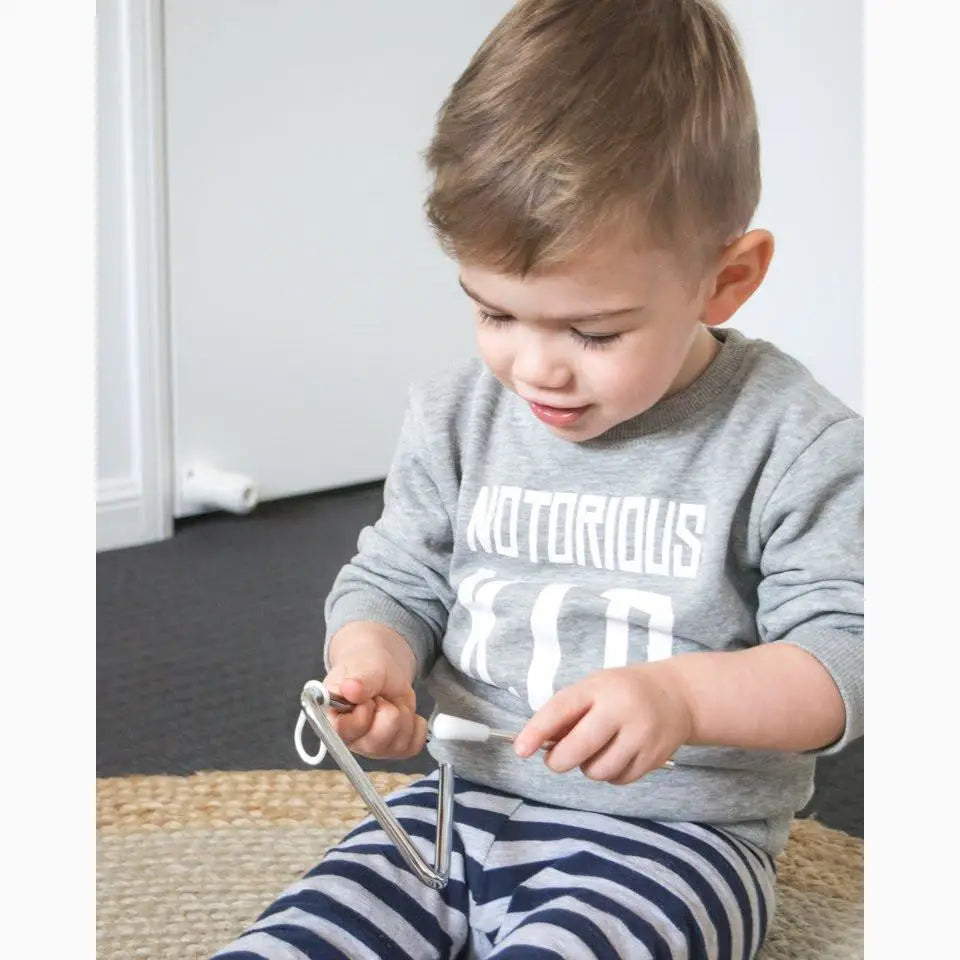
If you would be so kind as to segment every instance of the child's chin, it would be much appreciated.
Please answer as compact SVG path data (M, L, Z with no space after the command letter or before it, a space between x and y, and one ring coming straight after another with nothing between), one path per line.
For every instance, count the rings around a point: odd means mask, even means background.
M560 438L573 442L585 442L597 438L616 424L599 423L592 418L585 418L585 420L567 426L545 425L550 431Z

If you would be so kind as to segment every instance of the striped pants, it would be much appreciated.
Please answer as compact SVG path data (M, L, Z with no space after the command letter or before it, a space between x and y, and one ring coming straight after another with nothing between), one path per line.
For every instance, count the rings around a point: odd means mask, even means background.
M659 822L571 810L524 800L459 778L455 780L454 832L450 879L444 890L432 891L411 873L375 820L369 818L356 828L303 879L289 887L245 934L216 955L216 960L366 960L371 957L404 960L498 958L505 960L651 958L658 960L750 960L764 940L774 907L774 864L767 853L710 825ZM394 793L387 801L428 862L432 861L436 803L435 774Z

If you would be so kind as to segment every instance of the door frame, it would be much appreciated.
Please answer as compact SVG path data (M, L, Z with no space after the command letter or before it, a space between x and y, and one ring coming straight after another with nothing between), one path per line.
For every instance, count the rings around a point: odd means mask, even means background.
M97 255L119 265L123 295L123 311L129 345L127 356L130 391L131 432L126 439L130 451L128 476L97 478L97 550L103 550L166 539L173 535L173 461L171 331L168 269L164 79L163 0L104 0L116 3L117 63L122 178L117 188L120 192L120 226L116 249L100 250Z

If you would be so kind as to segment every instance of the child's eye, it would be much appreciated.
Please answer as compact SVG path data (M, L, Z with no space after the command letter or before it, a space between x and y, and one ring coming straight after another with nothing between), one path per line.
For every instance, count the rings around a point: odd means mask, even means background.
M571 327L570 332L579 343L586 349L601 349L611 344L620 338L621 334L591 335L583 333ZM481 324L487 324L496 327L500 327L512 322L515 317L505 314L492 314L477 306L478 316Z
M587 349L601 349L610 345L620 338L621 334L593 335L585 334L571 327L571 334Z
M478 307L478 315L481 323L488 324L495 326L501 326L513 320L513 316L501 314L491 314Z

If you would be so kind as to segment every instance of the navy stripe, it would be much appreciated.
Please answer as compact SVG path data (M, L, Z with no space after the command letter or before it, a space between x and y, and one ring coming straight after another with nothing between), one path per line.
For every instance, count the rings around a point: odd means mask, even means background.
M604 879L636 893L657 907L686 938L692 949L691 959L707 957L707 947L703 932L689 904L684 898L663 886L661 882L635 868L605 858L594 852L585 851L572 855L569 859L552 864L553 869L570 877L571 884L587 876Z
M507 942L525 926L535 923L546 923L569 931L587 944L595 956L603 960L608 957L612 960L622 960L602 930L591 920L568 909L560 908L548 908L526 917L504 938Z
M586 887L570 886L564 887L537 888L521 887L511 900L509 912L513 912L515 906L526 912L531 912L544 905L564 896L570 896L604 913L620 920L637 940L650 950L655 960L671 960L672 954L669 944L652 923L608 895Z
M753 936L753 914L747 890L741 877L723 854L715 847L703 839L675 829L657 821L648 821L645 825L646 829L675 841L698 853L715 868L729 887L736 901L743 919L744 937L742 960L750 960Z
M455 799L454 808L454 821L455 825L463 824L484 832L490 835L492 840L497 834L505 821L513 812L492 811L484 808L469 806ZM521 806L518 802L517 807Z
M518 804L522 802L521 798L498 789L471 781L455 775L453 792L455 798L463 793L472 792L503 799L514 804ZM437 793L439 780L438 771L420 780L401 788L388 796L387 800L412 791Z
M451 960L476 960L476 955L472 941L473 930L468 925L468 931L464 943L459 951Z
M493 811L480 807L473 807L459 801L454 797L454 825L464 824L493 835L498 831L503 821L509 815L502 812ZM391 798L388 802L389 807L409 806L428 810L435 814L436 810L436 790L430 791L422 791L413 796Z
M326 901L326 909L319 914L351 935L378 955L397 960L410 957L399 945L365 916L333 897L318 891L311 891L316 899ZM324 960L328 957L341 957L339 950L320 938L318 934L306 928L289 923L282 923L275 926L261 926L260 930L294 945L305 953L313 960ZM326 952L316 953L318 947Z
M349 956L343 953L336 947L322 940L315 934L305 928L293 925L279 925L263 930L280 941L295 947L306 955L311 960L352 960ZM264 960L258 954L256 960Z
M463 824L493 835L499 830L506 815L480 808L470 807L456 801L454 801L454 827ZM406 807L425 810L432 814L435 824L436 804L436 793L423 792L417 795L400 798L387 802L391 808ZM373 818L368 818L352 830L348 837L356 833L380 828L379 823ZM397 819L403 819L402 815L397 815Z
M433 784L434 785L438 782L439 774L439 768L430 773L400 789L401 790L414 789Z
M338 859L321 864L323 876L336 876L355 881L365 890L377 897L401 918L406 921L427 941L441 947L444 955L450 950L452 940L440 924L439 919L399 886L384 878L367 865ZM331 919L321 908L324 902L316 903L315 889L306 889L283 897L270 906L264 914L264 918L294 906L314 915ZM458 905L458 911L465 914L465 909ZM314 876L320 876L320 870Z
M530 841L585 840L623 856L639 856L648 858L665 867L687 882L700 898L717 931L718 945L723 957L731 954L731 931L727 913L715 889L695 867L676 855L645 842L574 825L538 822L534 823L509 820L497 841ZM516 884L515 868L508 867L486 871L484 892L489 900L509 895ZM554 867L568 857L557 857ZM541 866L549 866L552 861L545 861Z
M775 872L775 860L763 849L741 837L730 834L715 825L707 823L698 823L699 826L726 842L746 851L754 858L759 866L771 872Z
M744 865L752 879L755 887L758 903L758 921L759 931L758 948L763 945L767 934L768 917L767 896L761 883L753 861L747 854L749 847L743 846L734 838L708 825L698 824L702 828L706 829L712 834L727 842L729 846ZM765 865L761 861L759 865L761 869L765 869Z
M485 872L484 864L468 855L464 846L463 839L456 827L456 822L451 832L452 851L462 857L466 884L471 890L482 889ZM397 816L398 820L410 836L424 838L432 848L436 838L435 822L417 820L404 816ZM345 853L375 850L389 856L388 851L396 852L396 848L386 835L382 833L384 845L382 850L373 845L358 845L345 849ZM368 820L356 827L345 839L349 839L369 833L383 832L376 820ZM389 858L403 870L410 869L398 854ZM460 816L463 808L458 806L455 815L455 819ZM501 827L505 818L501 815L498 819L498 829ZM465 822L466 818L461 817L461 822Z
M776 880L775 862L771 856L754 844L740 837L728 834L713 825L701 823L699 826L718 837L728 842L744 861L753 876L758 893L760 908L759 926L760 930L759 943L762 947L768 933L770 916L769 911L772 907L770 896L764 891L757 868L767 874L771 888L775 886Z
M339 857L347 857L369 855L381 855L395 868L413 874L397 849L388 839L382 844L360 844L344 849L337 847L332 849L329 853L337 853ZM465 902L468 895L468 885L462 881L451 877L444 888L438 892L446 903L452 907L458 902ZM324 859L306 875L308 879L322 873L328 860ZM418 835L416 831L407 830L412 837Z
M246 950L235 951L231 951L223 953L218 953L210 960L264 960L263 954L256 954Z
M333 849L346 854L379 853L400 869L412 873L392 842L382 831L376 821L364 824L352 831L348 838L360 836L367 833L381 833L383 843L357 844L344 848L339 845ZM461 837L455 828L452 832L452 852L460 855L463 861L466 885L472 890L481 882L484 874L483 864L468 856ZM410 837L424 838L432 848L436 838L435 825L402 817L397 818ZM451 878L448 882L448 888L451 884L463 886L464 882ZM312 875L319 867L315 867L308 876Z
M733 847L742 860L753 881L757 895L758 905L758 925L759 931L758 948L763 945L767 934L768 918L767 895L763 888L758 875L750 859L735 846Z
M497 952L496 957L500 960L557 960L558 956L562 960L566 960L561 955L552 950L527 944L510 946Z
M475 793L501 799L507 801L510 806L514 807L530 802L501 790L465 779L455 775L453 793L455 799L466 793ZM384 798L388 802L411 791L437 793L439 785L438 774L434 773L394 792Z
M452 840L452 850L463 858L465 879L470 890L482 889L485 870L484 864L467 854L457 827L463 825L488 834L490 841L484 853L488 851L497 838L505 822L524 801L501 791L476 784L458 777L455 781L455 789ZM390 807L407 806L428 810L435 815L437 791L436 773L429 778L419 781L414 786L423 784L427 787L413 796L409 796L409 788L403 788L403 793L389 796L386 801ZM480 807L473 807L458 801L456 793L473 792L512 801L512 811L493 811ZM433 845L436 836L435 817L430 824L398 814L397 818L410 835L421 837ZM351 831L344 840L382 829L374 818L369 818ZM392 860L405 870L409 869L403 860ZM387 837L385 842L393 848L392 842Z
M566 810L555 805L533 802L457 777L454 784L453 851L463 859L466 882L453 879L437 894L450 910L468 918L471 890L478 906L506 897L510 912L524 914L515 931L535 922L549 923L580 938L600 957L618 957L602 927L571 909L550 905L567 895L619 920L658 960L673 960L669 941L657 926L657 919L617 902L615 895L579 886L586 877L600 878L639 895L660 910L689 942L689 960L707 960L705 935L685 895L673 891L639 867L605 858L604 853L648 858L687 883L699 899L716 931L720 960L732 960L732 926L718 891L697 866L644 840L581 824L556 823L550 819L552 810ZM764 850L711 824L695 824L712 837L694 836L660 821L604 815L614 822L633 825L674 842L709 862L728 886L741 914L744 931L743 960L750 959L754 927L759 929L758 945L764 944L773 903L761 886L761 877L775 883L775 859ZM456 949L441 910L436 914L420 899L391 882L389 871L362 858L376 854L401 872L410 869L375 819L370 818L352 830L344 840L363 839L351 847L336 846L306 877L339 876L360 884L410 925L445 957ZM313 960L349 960L320 935L276 915L292 907L334 923L379 956L401 959L409 957L386 931L394 929L387 913L362 907L362 914L320 889L284 894L261 915L261 931L297 948ZM535 841L591 841L599 848L491 869L467 855L458 826L469 826L490 838L476 853L486 859L495 843ZM405 806L430 812L424 821L397 814L406 832L433 847L438 782L436 772L383 799L393 808ZM561 955L540 945L516 945L494 949L505 960L553 960ZM466 805L457 796L467 792L502 798L514 805L510 809L494 810ZM547 867L564 875L563 886L530 889L522 883ZM214 960L264 960L260 954L242 948L218 955ZM514 819L514 812L522 805L548 818L537 823ZM750 909L747 875L756 887L757 911ZM743 878L731 862L733 858L747 870ZM383 931L371 920L378 916L386 926ZM458 955L470 953L470 937ZM710 844L715 836L722 850Z

